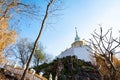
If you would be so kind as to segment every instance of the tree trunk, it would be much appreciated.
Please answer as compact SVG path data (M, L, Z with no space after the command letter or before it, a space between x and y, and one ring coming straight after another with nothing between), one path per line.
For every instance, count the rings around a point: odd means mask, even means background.
M44 27L44 25L48 15L49 9L52 4L54 0L50 0L50 1L47 5L46 11L43 19L42 22L41 26L40 31L35 41L33 50L32 51L32 52L28 61L25 69L21 78L21 80L25 80L25 76L30 64L31 60L32 60L32 56L33 56L35 52L36 46L41 35L42 31Z

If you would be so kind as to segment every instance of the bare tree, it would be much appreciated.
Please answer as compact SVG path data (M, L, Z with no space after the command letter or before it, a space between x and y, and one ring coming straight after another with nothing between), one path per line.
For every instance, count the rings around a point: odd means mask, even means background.
M25 13L36 15L35 13L38 11L36 11L31 7L28 5L21 3L20 0L0 0L0 21L2 18L6 18L10 17L13 21L10 21L14 23L14 22L13 15L15 15L15 17L20 17L18 16L17 16L13 13L15 12L16 13L21 13L22 11L23 15ZM44 11L42 12L46 14L43 14L42 18L41 16L42 19L40 27L40 31L38 35L36 41L35 39L34 47L31 54L29 59L28 62L27 66L25 70L21 79L22 80L24 80L24 75L25 77L26 72L28 69L30 62L35 51L36 46L39 39L41 35L42 31L44 27L45 22L48 17L48 14L49 14L50 17L52 15L50 15L52 12L56 12L54 11L58 10L58 7L55 8L56 4L53 5L53 3L57 3L55 2L58 1L60 2L60 0L45 0L46 1L45 6L46 4L45 13ZM36 12L31 11L33 10ZM56 14L52 14L54 15ZM11 17L12 16L12 18Z
M14 54L13 54L16 58L17 59L18 59L20 64L22 65L20 66L24 66L27 62L29 58L30 54L32 50L30 48L29 50L30 43L27 38L23 38L19 40L16 44L14 49L12 50L14 50Z
M28 60L30 56L31 51L32 53L33 45L34 45L33 42L29 42L27 38L23 38L19 39L15 45L9 48L4 51L4 56L7 58L9 58L9 56L15 57L21 66L24 67L28 61ZM50 60L48 55L46 53L45 55L44 49L42 45L43 44L37 44L35 52L34 57L32 61L33 61L34 66L38 66L39 64L47 61L48 58Z
M13 54L10 55L17 57L15 58L18 59L19 62L22 67L24 67L28 61L31 51L32 53L33 45L35 45L31 42L29 42L27 38L22 38L18 40L16 44L15 44L13 48L9 49L8 49L6 53L11 51ZM44 49L42 46L42 44L37 44L34 56L33 61L33 62L35 65L36 66L37 66L41 63L45 61L47 57L45 54ZM6 58L8 55L9 54L5 54Z
M53 12L57 10L57 7L56 7L56 9L54 8L54 6L57 6L54 4L53 3L55 3L55 1L57 1L57 0L48 0L47 2L48 2L46 8L45 8L45 13L42 20L41 25L40 25L40 30L38 35L35 41L35 43L34 43L34 47L33 49L32 52L28 61L28 63L27 62L26 69L25 69L23 74L21 80L24 80L25 79L25 75L29 67L30 63L35 52L36 46L42 33L46 21L47 19L49 14L50 14L51 12ZM59 0L58 1L59 1Z
M9 29L14 29L15 31L15 28L18 32L19 29L17 28L22 27L20 25L21 25L22 18L24 18L24 17L28 19L29 18L33 18L31 17L37 16L38 12L39 14L38 6L37 8L35 4L24 3L20 1L22 0L0 0L0 20L4 18L9 18L8 22L10 25L9 24ZM28 23L27 21L26 23ZM19 24L20 24L19 26L18 24Z
M34 15L35 17L37 13L38 15L39 11L37 10L38 6L37 8L35 4L30 4L22 2L21 1L23 0L0 0L0 21L2 21L4 19L6 23L7 21L8 27L7 29L10 30L8 29L12 30L10 29L14 30L18 30L16 31L18 34L19 28L20 26L21 28L21 24L19 25L18 25L22 19L20 18L27 18L25 17L30 18L32 17L32 19ZM3 51L4 54L5 52L5 55L3 56L8 57L7 55L9 54L7 54L9 50L8 51L8 47L9 47L11 46L7 46ZM28 23L28 22L29 21L25 22Z
M112 29L110 29L105 33L103 33L103 30L101 26L100 29L100 33L97 33L95 29L94 34L92 34L93 38L94 39L90 39L90 41L92 45L91 52L93 57L97 60L98 59L98 55L99 57L103 62L104 60L105 65L103 65L107 67L105 68L110 72L106 75L109 75L107 76L109 80L116 80L116 76L115 78L117 71L117 70L114 64L113 63L113 57L116 53L115 50L118 49L119 49L120 45L120 37L118 38L113 38L112 31ZM101 66L100 64L99 69Z

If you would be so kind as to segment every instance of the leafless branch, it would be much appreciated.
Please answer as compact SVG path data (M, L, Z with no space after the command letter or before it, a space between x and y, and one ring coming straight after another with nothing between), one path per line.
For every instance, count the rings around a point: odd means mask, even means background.
M103 30L101 26L100 28L100 34L99 34L94 31L94 35L93 33L92 36L94 40L94 41L90 39L91 43L92 44L94 49L90 48L95 51L90 51L93 55L97 55L95 54L99 55L100 58L105 60L106 68L111 72L110 75L112 76L112 80L116 79L115 78L115 73L116 75L117 71L114 64L113 63L113 55L116 54L112 51L114 50L119 47L120 47L120 36L118 42L116 37L116 39L113 39L112 32L112 28L108 30L105 34L103 34ZM95 56L94 56L95 58L97 57ZM92 53L95 52L97 53ZM97 51L99 52L96 52Z

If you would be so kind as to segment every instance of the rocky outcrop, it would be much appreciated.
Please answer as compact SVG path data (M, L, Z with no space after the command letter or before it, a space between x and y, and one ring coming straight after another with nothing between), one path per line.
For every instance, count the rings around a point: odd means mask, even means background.
M50 72L53 76L53 80L56 75L58 76L58 80L101 80L101 77L98 71L95 66L92 65L91 62L86 62L83 60L77 59L77 57L75 56L67 56L69 57L54 60L53 62L49 63L50 64L45 63L37 67L34 67L34 68L37 72L38 73L42 71L43 71L45 72L43 76L47 77L48 79L49 77Z

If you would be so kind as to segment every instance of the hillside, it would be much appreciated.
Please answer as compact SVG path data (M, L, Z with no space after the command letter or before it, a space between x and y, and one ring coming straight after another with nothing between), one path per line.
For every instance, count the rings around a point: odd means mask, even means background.
M58 80L101 80L101 77L98 71L91 63L92 62L86 62L83 60L77 59L77 57L73 56L74 57L69 56L68 57L54 60L53 62L46 64L48 63L45 63L37 67L34 67L34 69L35 69L37 73L42 72L40 71L44 72L44 75L42 76L46 76L44 77L49 78L50 73L51 73L53 77L52 76L53 80L54 80L54 79L56 75L58 76Z

